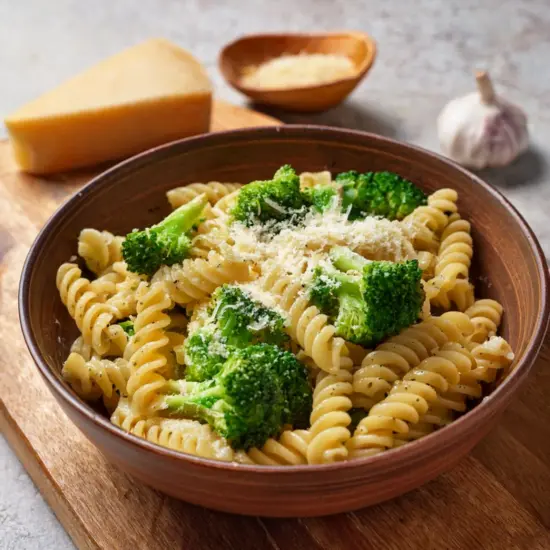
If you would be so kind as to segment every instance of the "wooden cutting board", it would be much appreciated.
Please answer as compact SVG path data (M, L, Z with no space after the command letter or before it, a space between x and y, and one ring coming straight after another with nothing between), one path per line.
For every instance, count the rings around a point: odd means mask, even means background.
M203 549L286 549L307 550L402 549L550 549L550 340L546 343L538 362L538 368L493 432L451 472L417 490L393 501L354 513L315 519L265 519L241 517L211 511L171 499L138 483L110 465L65 416L44 385L28 353L20 331L17 310L17 290L22 264L34 237L56 207L94 175L88 172L41 179L18 173L6 142L0 142L0 392L0 423L2 431L46 499L79 548L112 550ZM280 123L273 118L219 102L214 109L214 130Z

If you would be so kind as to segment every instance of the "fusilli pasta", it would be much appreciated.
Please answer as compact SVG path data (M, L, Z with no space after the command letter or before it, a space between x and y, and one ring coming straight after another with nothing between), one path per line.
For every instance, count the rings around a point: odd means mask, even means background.
M141 283L137 291L137 314L134 324L135 334L130 339L124 353L124 357L128 362L132 373L128 381L127 389L133 411L137 414L155 415L159 406L159 395L166 383L166 376L170 377L170 373L165 371L168 361L164 348L170 343L165 329L170 325L170 318L166 311L172 307L172 303L162 283L154 283L149 286L147 283Z
M93 277L87 278L74 261L59 266L56 282L60 297L80 331L62 368L62 377L83 400L104 404L113 423L125 431L167 448L212 459L267 466L322 464L371 456L411 442L446 426L484 396L488 389L507 374L515 357L509 344L498 334L504 308L495 299L475 299L469 272L474 250L470 223L459 214L457 192L443 187L428 196L391 176L350 172L334 179L329 171L302 173L298 179L290 167L284 167L277 177L296 192L297 209L258 195L251 211L273 217L258 223L237 215L247 194L239 183L195 183L169 190L166 197L174 210L203 194L209 200L195 225L185 233L182 255L158 254L168 266L157 261L155 245L143 244L139 252L152 253L143 275L126 250L131 239L88 228L81 231L77 250ZM211 419L230 410L257 399L259 386L263 401L270 402L266 422L271 432L244 436ZM368 278L369 270L396 270L409 267L411 294L396 294L401 307L384 305L384 287L401 288L404 278L396 284L384 282L376 291ZM224 402L216 392L207 393L233 367L253 392ZM397 185L390 200L407 199L398 189L409 189L411 197L399 216L394 204L384 210L388 187L376 189L378 185ZM291 413L288 382L298 371L301 379L295 399L303 405L299 413ZM213 406L203 418L187 407L199 388L208 388L200 406ZM353 312L346 331L341 322L342 294ZM247 300L221 302L219 296L225 292L247 296ZM261 383L242 367L248 369L261 365ZM386 217L365 214L365 210L386 213ZM256 361L265 351L268 365ZM254 415L266 407L255 402ZM253 356L246 356L247 346L254 346ZM284 412L271 416L272 410L280 406ZM369 325L370 314L381 325ZM412 313L405 311L408 302L414 303ZM395 325L392 316L407 319ZM370 264L381 261L408 265ZM282 355L290 364L277 363ZM353 203L356 192L362 202Z
M59 267L56 280L57 285L62 301L75 321L81 333L85 343L91 345L95 352L101 355L107 352L110 343L105 331L117 313L113 307L101 301L97 293L90 289L90 280L81 277L81 271L75 263L65 263Z
M126 360L119 358L111 360L94 357L86 360L82 355L72 352L63 365L62 373L63 377L71 386L79 396L88 401L95 401L101 396L108 410L114 410L120 396L125 396L127 383L130 374L128 364Z
M278 304L288 315L288 332L292 339L299 344L306 354L310 356L319 368L329 373L336 373L343 367L351 367L352 361L347 357L348 353L344 339L335 336L336 328L328 322L328 317L320 312L316 306L311 305L308 296L303 290L302 283L284 275L279 269L274 269L265 276L262 284L263 288L276 296Z
M313 396L313 408L310 419L311 423L310 433L311 439L307 451L308 464L321 464L344 460L348 457L348 450L345 445L351 435L348 427L352 421L348 411L353 407L350 397L353 393L352 374L343 368L333 374L323 372L318 375Z
M489 299L483 299L477 301L465 311L466 315L470 318L474 327L474 331L470 338L470 342L482 343L490 337L495 336L501 321L503 311L503 307L497 301Z
M436 415L434 420L429 414L430 404L435 404L444 416L445 409L451 409L450 399L442 399L441 396L459 384L461 372L465 372L472 366L464 356L453 348L444 345L409 371L400 379L394 382L387 396L371 408L367 417L360 421L353 436L347 444L351 457L361 457L373 455L393 447L397 433L406 437L411 426L420 422L428 425L434 422L440 423L441 414Z
M433 350L439 348L448 342L459 341L464 341L464 335L471 332L472 327L468 317L463 314L451 314L445 314L439 318L432 317L416 325L410 327L377 346L375 350L366 355L359 369L354 373L353 382L353 388L355 392L364 396L361 402L362 407L368 410L382 399L390 390L393 384L431 355ZM463 319L457 319L461 315Z
M449 223L443 231L436 261L434 276L426 285L427 294L433 304L445 309L449 309L454 301L458 307L468 305L473 297L473 286L467 283L469 288L467 292L472 295L470 299L465 300L461 291L454 292L459 281L468 281L470 264L473 254L472 239L470 233L470 224L465 220L461 219L459 214L455 213L449 217Z
M88 269L98 276L114 263L122 260L122 247L123 237L116 236L107 231L99 231L95 229L87 228L81 231L78 241L78 254L84 259Z
M449 216L457 212L457 204L458 194L453 189L441 189L428 196L428 205L417 207L405 220L413 225L416 231L414 242L415 247L420 250L436 253L439 246L439 238L449 222Z
M205 458L212 458L224 461L231 461L250 462L244 453L236 453L225 440L213 432L208 425L202 424L196 421L184 419L145 418L134 414L126 399L121 399L117 408L111 416L111 421L124 430L156 444L175 450Z
M215 205L221 199L231 193L239 189L242 185L238 183L223 183L215 181L206 183L194 183L172 189L166 193L170 205L175 209L189 202L201 194L206 194L210 204Z
M184 260L183 264L176 264L172 266L164 266L154 275L152 282L164 282L172 300L176 303L184 305L201 300L211 295L216 288L224 284L236 282L244 282L249 280L252 274L247 263L229 256L223 256L212 250L206 259L201 258Z
M272 466L279 465L299 465L308 463L307 456L308 446L311 439L311 433L306 430L285 430L278 439L269 439L261 449L253 448L248 451L248 457L252 463L256 464Z

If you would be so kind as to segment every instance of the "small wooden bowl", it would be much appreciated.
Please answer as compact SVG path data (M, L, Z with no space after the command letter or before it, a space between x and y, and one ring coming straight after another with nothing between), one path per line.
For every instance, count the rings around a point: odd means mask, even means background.
M221 72L230 85L256 102L276 106L290 111L309 112L316 112L325 110L335 106L343 101L365 76L375 60L376 54L376 43L366 34L358 32L343 32L341 33L312 35L304 34L274 34L250 35L239 39L226 46L219 55L219 67ZM286 54L298 54L303 52L345 55L353 61L356 71L353 76L318 85L293 88L267 89L247 86L242 83L242 74L247 67L254 66Z
M467 171L441 157L421 149L362 132L313 126L282 126L215 133L179 141L143 153L105 172L76 194L53 215L34 242L23 269L19 297L19 310L24 337L41 375L67 415L113 464L145 483L175 497L204 506L235 513L269 516L316 516L352 510L386 500L413 489L454 466L489 431L526 378L543 341L549 316L547 264L536 238L519 213L500 193ZM445 186L458 190L460 214L471 221L475 250L472 272L475 279L477 296L500 299L505 309L502 331L516 353L515 370L475 408L445 428L414 442L370 458L319 466L267 467L232 464L199 458L161 447L123 431L76 396L59 374L77 331L55 289L56 268L76 253L77 236L83 227L95 227L123 235L134 227L144 227L157 221L170 210L164 193L170 188L196 181L248 181L268 178L284 163L290 163L299 171L391 170L402 174L429 192ZM65 434L51 434L62 439Z

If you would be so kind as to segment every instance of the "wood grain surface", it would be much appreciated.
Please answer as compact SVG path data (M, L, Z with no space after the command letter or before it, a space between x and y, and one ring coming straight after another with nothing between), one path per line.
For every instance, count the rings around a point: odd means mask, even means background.
M140 484L107 463L102 456L67 419L46 388L30 358L22 338L17 317L17 289L21 268L31 241L54 209L93 175L84 173L40 179L17 173L6 143L0 143L0 389L0 423L4 434L33 479L79 548L92 549L237 549L290 548L298 550L337 549L347 550L364 549L546 549L550 548L550 370L550 339L544 346L536 368L522 392L504 414L501 421L476 450L449 473L415 491L384 504L353 513L314 519L264 519L241 517L211 511L171 499ZM274 123L273 119L220 103L215 107L215 130Z

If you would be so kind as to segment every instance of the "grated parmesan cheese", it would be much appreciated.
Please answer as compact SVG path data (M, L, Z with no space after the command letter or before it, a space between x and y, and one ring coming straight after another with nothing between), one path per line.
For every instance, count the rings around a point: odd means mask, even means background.
M260 65L246 68L241 79L242 85L264 89L273 89L303 87L321 84L353 76L357 72L351 59L344 55L326 54L317 53L313 54L301 53L297 55L284 55L270 60Z
M323 213L314 212L307 215L302 226L297 227L287 226L271 239L267 241L262 227L257 226L247 227L236 222L230 226L230 233L234 243L233 249L236 255L245 260L254 262L261 265L272 260L290 275L300 276L304 282L311 276L314 268L327 259L329 251L333 246L340 245L346 246L370 260L388 260L398 262L417 258L412 242L413 234L407 226L399 222L375 217L367 217L361 220L349 221L346 215L336 207L331 211Z

